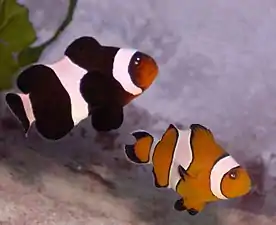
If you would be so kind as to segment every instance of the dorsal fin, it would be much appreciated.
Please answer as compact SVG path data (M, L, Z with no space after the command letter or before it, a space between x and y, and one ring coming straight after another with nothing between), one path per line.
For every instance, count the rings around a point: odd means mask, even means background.
M74 40L66 49L64 53L67 57L69 57L72 62L76 64L80 67L88 71L90 71L98 67L99 55L102 47L98 41L95 38L87 36L83 36Z
M201 135L209 138L214 139L214 137L211 131L211 130L200 124L192 124L191 126L190 124L190 128L195 134L195 132L200 134Z
M191 124L190 127L192 133L191 134L191 143L192 147L204 147L202 148L213 147L218 146L210 129L207 128L202 125L198 124Z

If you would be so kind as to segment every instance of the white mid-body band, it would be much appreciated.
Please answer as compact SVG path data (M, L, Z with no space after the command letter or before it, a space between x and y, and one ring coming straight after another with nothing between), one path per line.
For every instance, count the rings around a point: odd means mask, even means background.
M193 152L190 144L191 130L178 130L178 134L179 134L173 158L173 161L171 165L170 172L169 187L175 190L179 181L181 178L179 172L178 166L181 165L185 170L189 170L188 169L191 164L193 160Z
M75 125L88 116L88 108L87 104L81 94L80 89L80 82L83 77L87 72L86 70L73 63L67 56L65 56L59 61L55 63L50 65L45 65L53 69L64 87L68 93L71 99L72 114L73 120Z

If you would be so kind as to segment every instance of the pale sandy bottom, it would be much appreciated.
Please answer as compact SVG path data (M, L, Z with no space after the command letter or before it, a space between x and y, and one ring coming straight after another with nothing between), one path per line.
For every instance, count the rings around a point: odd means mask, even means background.
M250 224L271 225L276 223L276 187L275 177L276 162L275 158L276 108L275 56L276 52L275 12L276 4L273 0L217 1L213 0L195 1L171 0L164 4L157 0L126 1L114 0L80 0L73 22L60 39L45 52L41 61L51 63L61 58L65 48L73 39L82 35L94 36L103 44L138 48L156 57L160 67L160 75L152 87L142 96L126 109L126 119L122 128L112 134L96 138L88 119L73 131L73 135L57 143L44 142L33 132L29 139L25 140L20 130L5 120L2 131L1 144L2 159L0 165L0 220L5 224L77 224L138 224L226 225L235 224L246 225ZM126 161L123 152L122 143L134 141L128 136L130 132L137 129L147 129L158 137L171 122L177 123L185 127L192 123L201 123L211 128L219 141L242 164L248 167L258 188L257 192L242 199L210 205L199 216L191 217L184 213L177 213L172 208L174 201L179 197L170 190L158 190L154 188L150 168L135 166ZM31 9L31 18L39 32L40 41L49 37L64 14L66 1L55 1L56 7L52 7L54 1L23 0ZM72 166L82 165L85 174L74 173L67 167L68 163Z

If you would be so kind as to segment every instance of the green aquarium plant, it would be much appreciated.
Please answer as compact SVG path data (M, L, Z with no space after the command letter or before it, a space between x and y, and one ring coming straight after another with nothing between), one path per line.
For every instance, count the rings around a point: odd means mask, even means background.
M78 0L70 0L69 8L65 19L51 38L45 42L38 46L30 46L35 42L37 38L35 30L32 24L29 20L29 12L27 8L19 3L15 0L0 0L0 91L8 89L12 87L12 83L13 77L21 68L36 62L38 61L44 49L57 39L61 33L69 24L72 20L74 11Z

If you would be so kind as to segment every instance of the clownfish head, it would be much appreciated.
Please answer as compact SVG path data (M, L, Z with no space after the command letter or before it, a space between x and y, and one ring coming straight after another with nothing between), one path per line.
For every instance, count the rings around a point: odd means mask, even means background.
M210 177L211 185L211 190L214 195L219 199L226 199L240 197L247 194L251 191L252 185L251 179L247 171L236 162L230 155L225 155L216 162L211 171Z
M221 184L222 193L228 198L233 198L240 197L250 192L251 188L251 180L248 173L247 172L243 167L239 166L237 167L232 169L224 175Z
M135 49L127 48L119 48L116 53L114 57L112 73L114 78L116 79L127 92L133 95L139 95L151 85L155 79L158 73L158 68L157 64L154 59L150 56Z
M158 66L154 59L150 56L146 54L139 51L136 51L131 58L128 67L128 71L133 81L136 85L144 90L148 88L152 83L155 79L158 73Z

